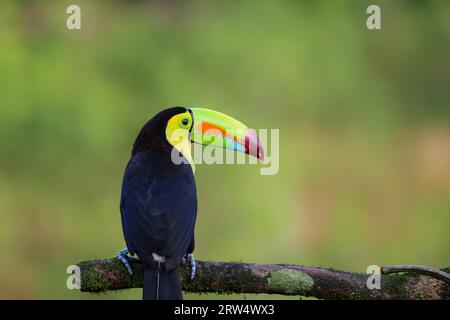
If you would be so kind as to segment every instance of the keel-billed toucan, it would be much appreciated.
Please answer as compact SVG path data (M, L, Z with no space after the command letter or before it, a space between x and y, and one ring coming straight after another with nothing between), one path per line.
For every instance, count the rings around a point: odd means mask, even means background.
M194 248L194 228L197 211L197 199L193 160L191 154L191 142L231 149L249 154L259 159L263 159L263 150L255 132L237 120L229 116L209 109L197 108L174 107L161 111L146 123L138 135L134 143L131 156L124 173L120 206L123 231L127 247L116 255L122 261L131 275L132 271L128 262L135 253L145 266L143 292L143 299L182 299L179 265L184 257L192 264L192 278L195 273L195 261L192 255ZM174 154L184 161L174 161Z

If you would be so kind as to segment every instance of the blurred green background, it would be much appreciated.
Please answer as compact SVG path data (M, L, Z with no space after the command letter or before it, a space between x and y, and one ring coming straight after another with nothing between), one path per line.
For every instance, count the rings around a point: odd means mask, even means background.
M71 1L2 1L0 5L0 258L0 298L112 299L141 297L140 289L91 296L66 289L66 267L81 260L109 257L124 246L119 213L119 199L122 176L134 139L143 124L162 108L175 105L209 107L231 115L256 128L280 128L280 169L277 175L261 176L257 165L198 165L196 173L199 200L196 255L198 259L268 263L287 263L320 266L364 272L369 265L413 263L443 267L450 263L450 1L102 1ZM369 31L366 26L368 4L379 4L382 11L382 31ZM71 4L81 5L82 30L66 30L66 7ZM235 295L231 298L266 298L271 296ZM186 298L218 298L214 295L186 295Z

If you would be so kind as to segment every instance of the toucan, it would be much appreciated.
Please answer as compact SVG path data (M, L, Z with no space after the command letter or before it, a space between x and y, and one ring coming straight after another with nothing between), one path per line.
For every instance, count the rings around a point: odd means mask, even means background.
M199 108L172 107L159 112L144 125L134 142L129 160L124 173L120 204L122 227L126 244L126 248L118 252L116 257L123 263L129 273L134 275L129 262L134 259L138 259L144 263L143 300L178 300L183 299L179 269L183 260L191 263L191 279L195 276L196 265L193 253L195 245L194 230L197 213L197 194L194 176L195 166L191 152L191 142L230 149L248 154L262 160L264 156L263 149L255 131L232 117L210 109Z

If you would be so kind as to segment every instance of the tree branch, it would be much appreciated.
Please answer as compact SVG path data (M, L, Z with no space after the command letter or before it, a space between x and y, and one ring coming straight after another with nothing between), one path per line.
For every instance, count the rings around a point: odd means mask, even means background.
M450 286L446 281L434 278L436 273L419 274L415 273L380 275L381 283L381 289L368 289L366 284L369 275L348 272L331 269L290 265L279 265L197 261L197 272L194 281L189 281L189 264L181 267L182 285L184 292L209 293L262 293L313 297L321 299L342 299L346 300L361 299L450 299ZM83 261L79 263L81 275L81 284L80 291L85 292L100 292L131 288L141 288L143 280L143 265L138 261L133 261L131 265L135 276L130 276L123 265L115 259ZM389 273L393 270L385 267L383 273ZM445 274L450 268L441 270Z
M450 285L450 274L442 270L435 268L427 266L411 265L397 265L395 266L383 266L381 269L381 273L386 275L395 273L410 272L425 274L437 279L440 279Z

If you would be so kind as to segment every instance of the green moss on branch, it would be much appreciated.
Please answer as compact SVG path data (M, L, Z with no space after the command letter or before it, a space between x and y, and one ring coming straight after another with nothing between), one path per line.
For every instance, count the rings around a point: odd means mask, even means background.
M404 273L404 274L381 275L381 289L369 290L366 285L368 275L347 272L331 269L306 267L291 265L275 265L253 264L233 262L218 262L198 261L195 280L189 280L190 270L188 264L180 268L183 290L187 292L228 294L233 293L263 293L314 297L322 299L450 299L450 286L445 281L433 278L429 275ZM135 275L130 276L125 268L116 258L111 259L84 261L79 263L81 274L81 291L94 293L107 291L142 287L143 279L143 265L137 261L130 262Z

